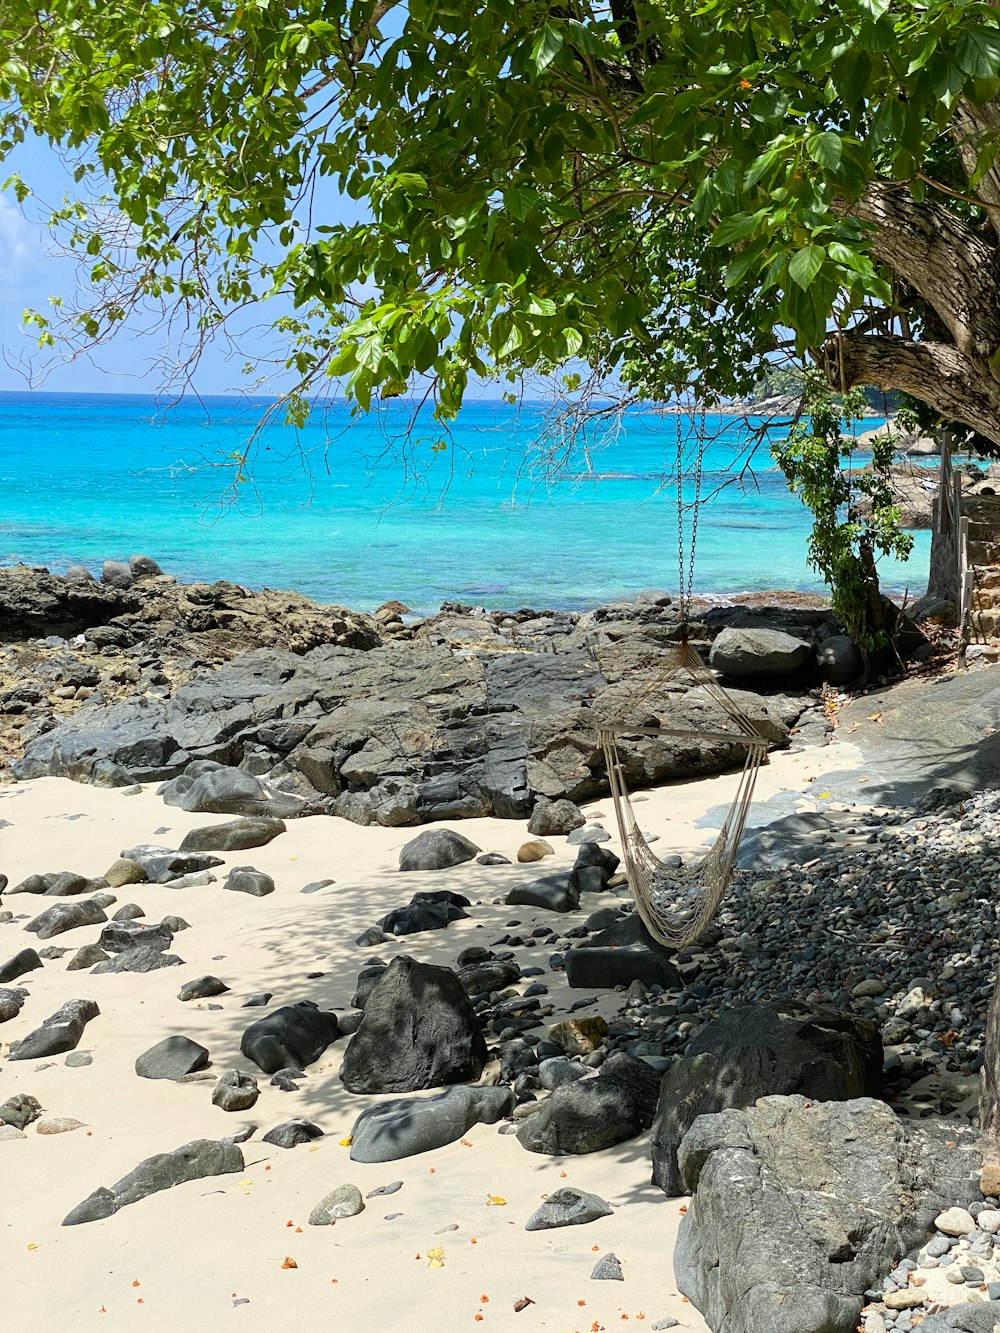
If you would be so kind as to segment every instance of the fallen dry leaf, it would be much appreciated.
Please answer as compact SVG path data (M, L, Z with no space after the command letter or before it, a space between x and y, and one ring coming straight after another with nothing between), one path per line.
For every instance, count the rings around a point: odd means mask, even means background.
M487 1197L487 1206L506 1206L507 1200L502 1196L489 1194Z
M535 1304L535 1303L532 1299L525 1296L514 1302L514 1311L519 1313L529 1306Z
M297 1262L291 1256L286 1256L281 1265L281 1269L297 1269L298 1267Z

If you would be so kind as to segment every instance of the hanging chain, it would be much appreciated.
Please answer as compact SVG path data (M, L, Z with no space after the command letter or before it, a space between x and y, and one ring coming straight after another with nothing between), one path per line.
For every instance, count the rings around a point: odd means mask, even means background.
M703 461L706 433L706 407L703 399L692 414L697 441L697 450L692 475L694 486L690 546L686 565L684 547L684 448L685 436L681 423L680 403L677 414L677 515L678 537L678 581L682 636L686 640L693 590L694 572L703 470Z

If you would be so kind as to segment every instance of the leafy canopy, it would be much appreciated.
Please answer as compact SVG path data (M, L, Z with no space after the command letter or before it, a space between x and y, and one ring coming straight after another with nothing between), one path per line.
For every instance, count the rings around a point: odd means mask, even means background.
M873 256L871 235L848 207L875 179L898 182L918 200L928 193L971 217L979 212L942 137L960 99L979 104L1000 95L1000 14L980 0L752 0L613 0L611 7L588 0L410 0L407 5L344 0L61 0L41 11L26 0L6 0L0 12L0 157L33 131L61 146L75 164L81 194L52 217L85 262L92 289L80 307L35 317L43 342L60 335L85 346L150 304L183 322L190 357L231 314L280 293L291 295L297 313L277 320L287 362L305 391L326 376L342 377L361 407L429 376L442 416L457 411L470 375L507 377L579 361L620 376L638 395L662 399L683 384L717 395L751 390L763 356L788 334L799 356L870 309L892 307L892 272ZM310 208L316 176L329 177L370 219L333 226ZM993 166L1000 135L982 134L971 188Z

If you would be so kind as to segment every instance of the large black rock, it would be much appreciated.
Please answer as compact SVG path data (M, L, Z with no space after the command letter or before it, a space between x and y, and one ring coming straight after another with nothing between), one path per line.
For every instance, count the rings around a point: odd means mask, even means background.
M421 963L405 956L394 959L369 995L360 1026L349 1041L340 1075L348 1090L358 1093L410 1092L479 1078L487 1058L485 1039L469 999L458 977L448 968Z
M867 1098L843 1102L819 1102L793 1096L764 1098L756 1106L699 1117L679 1148L683 1189L694 1196L682 1221L673 1259L677 1285L717 1333L855 1333L867 1289L877 1288L902 1257L926 1242L937 1214L945 1207L968 1204L979 1197L978 1173L981 1163L977 1130L948 1121L902 1122L886 1104Z
M634 1137L652 1124L661 1076L642 1060L621 1052L611 1055L603 1064L597 1077L564 1083L556 1088L540 1110L521 1121L517 1130L518 1141L529 1151L545 1154L583 1154L601 1150Z
M295 1004L284 1006L253 1023L244 1032L240 1048L243 1055L254 1062L265 1073L270 1075L284 1068L303 1068L318 1059L338 1035L337 1020L334 1014L320 1010L313 1001L301 1001Z
M752 1105L762 1096L798 1094L821 1101L841 1101L864 1096L879 1096L882 1085L882 1045L876 1025L847 1013L819 1012L803 1017L786 1017L765 1006L746 1006L729 1011L704 1027L689 1045L687 1055L676 1060L664 1076L651 1139L653 1181L672 1197L684 1192L676 1154L685 1133L699 1115Z

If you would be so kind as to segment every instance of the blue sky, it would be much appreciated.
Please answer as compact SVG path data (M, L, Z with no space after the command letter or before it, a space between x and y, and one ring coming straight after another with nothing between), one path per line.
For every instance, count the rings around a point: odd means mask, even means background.
M22 312L26 307L47 310L50 296L70 296L77 283L74 262L57 255L47 230L29 220L34 204L29 200L25 216L10 190L0 193L0 391L21 391L33 387L50 391L144 393L157 391L164 377L157 363L160 341L135 328L125 328L112 342L92 356L73 363L56 365L40 382L30 385L16 364L32 354L38 363L35 336L22 330ZM46 206L58 205L67 191L73 192L72 180L55 151L45 141L37 140L19 146L7 161L0 164L0 182L16 171ZM220 345L204 354L194 385L201 394L239 392L247 386L241 372L246 356L236 355ZM324 221L331 222L357 217L357 204L339 198L329 180L322 180L318 194ZM260 309L252 322L261 323L264 313ZM243 350L252 350L252 335Z

